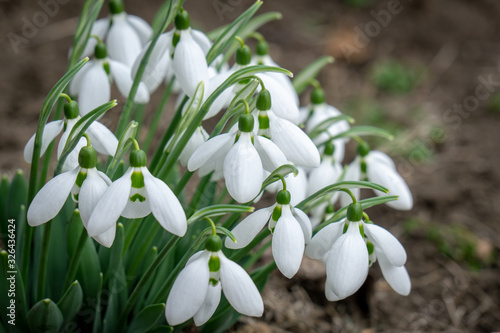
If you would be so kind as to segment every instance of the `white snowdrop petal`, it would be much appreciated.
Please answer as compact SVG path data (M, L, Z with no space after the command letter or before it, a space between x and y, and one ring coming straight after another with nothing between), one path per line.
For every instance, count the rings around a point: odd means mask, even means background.
M305 244L306 244L311 240L312 236L312 226L308 216L301 210L297 208L293 208L293 215L301 227L304 235Z
M224 161L223 170L227 189L232 198L241 203L250 201L256 197L260 191L263 178L263 167L258 153L251 141L249 133L244 132L240 135L239 139L228 152Z
M79 93L81 88L81 82L86 73L92 66L91 67L92 62L85 64L75 75L71 80L68 86L69 94L72 96L78 96ZM91 40L93 39L89 39L89 43ZM93 53L93 48L92 51Z
M74 170L60 174L52 179L42 187L33 200L30 205L27 214L27 220L29 225L33 227L40 225L54 218L62 208L67 199L76 180L80 168L75 168Z
M79 166L78 161L79 152L85 145L86 147L86 140L82 137L78 142L76 146L68 155L65 160L63 164L62 171L65 172L70 171Z
M260 135L255 137L255 147L261 159L264 169L270 172L272 172L279 167L287 163L287 159L281 150L270 140Z
M211 283L209 283L205 299L199 310L194 314L193 318L196 326L200 326L207 322L212 316L215 312L220 301L221 295L221 283L217 283L214 287Z
M313 236L311 240L307 245L305 250L305 254L311 258L316 259L321 259L333 246L333 245L342 234L344 228L345 222L344 224L345 219L338 222L332 223L323 228Z
M285 177L285 180L287 185L287 189L291 195L291 200L290 205L295 206L307 197L307 189L308 183L306 174L305 170L300 167L297 167L298 171L298 175L290 174ZM281 181L279 182L280 189L282 187Z
M361 287L367 276L368 272L369 257L366 245L360 233L358 223L351 222L346 233L339 237L333 246L328 257L326 265L327 269L327 275L330 282L330 286L335 295L342 298L351 295Z
M168 186L161 180L152 176L147 168L143 166L142 171L144 178L145 188L153 216L157 219L164 229L178 236L182 236L186 233L187 227L186 215L178 199Z
M367 163L367 176L370 181L381 185L390 190L388 194L378 191L374 191L378 196L393 195L399 195L399 200L388 202L387 205L395 209L402 210L410 210L413 206L413 200L412 195L404 179L398 174L396 170L375 159L371 159L370 164Z
M307 195L311 195L321 189L338 181L343 171L339 163L332 163L332 158L328 156L325 156L319 167L312 170L309 176Z
M204 120L208 119L218 114L224 107L230 103L233 96L232 88L230 86L220 94L215 100L210 107L208 113L204 116ZM208 80L208 84L206 85L205 90L203 97L203 101L206 101L211 94L229 77L232 72L226 72L224 73L218 74L212 77Z
M365 233L367 234L369 240L372 241L375 246L379 251L383 252L386 259L393 265L398 266L402 266L406 263L407 257L406 252L403 246L396 237L387 230L377 225L365 223L364 226Z
M110 59L108 61L109 63L110 71L121 94L125 97L129 97L130 90L133 84L133 79L131 75L130 67L129 67L124 64L114 60ZM137 103L144 104L148 103L150 98L148 90L145 84L141 82L138 87L134 100Z
M78 96L78 100L80 115L84 115L101 105L110 101L110 84L108 76L103 67L102 61L96 60L91 64L87 64L92 67L89 68L81 79L81 87Z
M271 109L280 117L288 120L295 124L298 123L299 117L299 110L297 104L295 103L296 97L289 92L281 83L273 77L263 73L261 74L257 74L262 80L266 88L270 93L271 97Z
M46 150L49 144L56 138L59 133L63 130L64 124L63 120L58 120L47 123L43 130L41 146L40 155L41 157ZM29 163L31 163L34 149L34 144L35 142L36 132L29 140L26 145L24 151L24 159Z
M107 190L108 186L105 180L101 178L96 168L88 169L87 176L84 181L82 185L79 193L79 197L78 204L83 224L86 226L89 220L93 210L99 201L106 190Z
M206 142L209 137L209 135L201 125L195 131L188 141L186 145L180 155L179 160L182 166L187 166L189 160L193 154L200 146Z
M231 230L237 241L236 243L232 241L228 236L224 242L226 247L232 249L239 249L244 247L248 245L257 235L264 227L269 220L271 216L274 206L260 209L252 213L240 222L239 222L237 226Z
M131 67L142 49L142 44L139 35L127 21L125 12L120 14L113 15L111 27L110 27L107 38L106 43L109 58L116 60L130 67Z
M317 148L305 132L291 122L285 119L281 119L269 112L270 128L272 141L277 145L287 158L289 160L299 166L314 168L319 166L320 162L320 156Z
M396 170L396 166L393 161L391 157L390 157L386 154L380 151L370 151L368 155L365 158L368 164L372 162L373 161L375 161L375 163L381 163L395 170Z
M263 314L264 307L261 295L258 290L253 281L244 269L234 262L228 259L222 254L219 257L221 262L220 273L220 280L224 294L231 305L236 311L245 315L257 317Z
M185 94L192 98L198 85L201 81L208 82L208 67L205 56L202 49L192 38L189 30L183 30L180 34L180 39L174 51L173 63L173 68L176 78Z
M108 248L110 248L113 244L116 233L116 224L112 224L114 225L108 230L103 233L100 234L93 237L99 244Z
M288 206L283 206L282 215L277 222L273 235L272 244L272 253L278 268L285 277L291 278L296 274L301 264L305 246L302 228L292 215Z
M231 144L235 136L228 133L226 133L214 137L208 140L203 144L194 152L189 160L187 165L189 171L194 171L206 164L211 160L213 160L214 155L222 149L226 144ZM214 163L216 161L211 161ZM209 163L210 165L213 163Z
M345 298L341 298L335 294L331 288L328 279L327 282L325 284L325 295L328 301L334 302L337 301L344 299Z
M139 17L134 15L128 14L127 14L126 18L129 25L131 25L139 37L140 40L142 45L145 45L151 37L153 32L152 28L151 27L146 21Z
M101 122L94 121L88 128L86 133L89 137L92 145L98 152L112 156L114 156L118 145L118 141L114 134L105 126Z
M132 187L130 191L129 198L133 198L137 194L146 199L141 201L138 197L133 202L131 199L127 201L127 203L120 216L131 219L142 218L150 214L151 212L150 201L147 195L145 187L140 188L136 188Z
M376 256L381 269L383 275L385 279L389 284L392 288L395 291L399 294L406 296L410 293L411 289L411 281L408 272L404 266L394 266L385 258L384 254L376 250L375 249Z
M191 29L191 36L193 39L200 47L203 51L205 55L207 54L212 45L211 41L210 40L206 35L206 34L201 31L195 29Z
M165 311L168 324L174 326L182 323L194 316L197 311L201 308L206 297L209 283L209 272L208 261L211 253L206 251L197 260L193 261L183 269L177 277L173 285L167 300Z
M131 180L131 175L134 169L130 168L123 176L111 184L101 198L101 199L97 204L92 213L87 225L87 230L90 236L95 236L103 233L110 229L115 224L122 213L129 200L129 196L130 194L132 181Z

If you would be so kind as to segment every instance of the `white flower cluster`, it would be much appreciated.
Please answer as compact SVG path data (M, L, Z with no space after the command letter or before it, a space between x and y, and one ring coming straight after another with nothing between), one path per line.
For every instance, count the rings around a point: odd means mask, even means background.
M249 215L231 229L236 241L227 238L224 245L229 249L242 249L249 245L266 226L272 236L272 253L278 269L289 279L298 272L304 254L323 261L327 270L326 297L333 302L350 296L361 287L373 262L378 261L386 279L396 292L406 296L412 287L405 266L406 254L400 242L386 230L372 223L362 211L359 189L355 188L349 193L331 192L316 198L309 207L297 207L302 200L337 182L367 180L384 186L400 199L386 203L393 208L407 211L413 207L412 194L390 158L382 152L372 151L360 137L357 157L344 169L342 165L347 137L341 135L351 128L338 109L325 103L324 91L317 84L313 91L310 105L299 109L299 99L289 78L284 73L257 73L251 80L258 80L259 85L251 103L244 101L245 111L237 115L237 122L227 132L210 137L200 123L183 150L178 161L190 171L198 171L199 176L211 175L211 181L223 180L231 197L239 203L252 203L261 198L263 181L279 167L290 164L299 171L297 175L289 174L264 189L276 193L276 202ZM62 173L51 180L37 193L28 210L29 225L36 226L55 218L69 196L78 204L83 224L92 238L109 248L114 240L117 220L121 217L130 219L143 218L151 213L164 229L178 236L185 235L188 227L184 209L176 196L163 180L155 177L147 168L146 153L139 149L137 142L130 154L130 168L114 182L97 169L97 151L112 156L116 154L118 142L114 135L100 123L94 122L66 160ZM58 157L67 143L69 133L79 118L110 99L110 82L115 81L121 94L128 96L134 77L149 46L152 30L141 18L126 14L118 1L112 1L111 17L96 21L84 54L95 56L70 83L69 92L77 97L80 107L73 101L65 105L65 118L46 124L43 135L41 153L45 151L51 141L63 130L58 149ZM210 64L205 60L213 44L204 33L191 28L187 12L182 10L175 16L175 29L160 36L153 50L135 97L135 103L148 103L150 95L164 82L175 80L178 92L189 99L194 99L196 90L202 81L205 88L202 103L228 78L242 68L257 64L277 66L267 52L267 45L260 41L257 56L252 56L250 48L242 43L236 52L236 62L231 68L218 57ZM205 249L191 257L175 281L166 302L166 318L169 324L178 325L193 317L196 326L206 323L215 312L223 292L232 307L244 315L262 316L263 303L258 290L245 270L222 254L222 240L214 233L207 241ZM220 94L210 106L204 118L213 117L233 103L233 99L245 86L248 80L233 85ZM347 217L325 225L337 205L348 206ZM31 163L35 141L33 136L25 148L25 159ZM387 195L377 190L375 195Z

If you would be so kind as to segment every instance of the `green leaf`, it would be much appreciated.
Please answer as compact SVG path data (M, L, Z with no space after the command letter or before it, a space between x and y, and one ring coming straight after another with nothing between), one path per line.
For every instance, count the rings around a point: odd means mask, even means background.
M232 241L236 243L236 239L234 235L226 228L220 226L216 226L216 229L219 234L221 234L225 235L231 239Z
M7 212L7 219L16 219L19 215L19 209L21 205L27 206L27 198L28 186L26 178L22 170L18 170L15 175L11 183L10 188L8 193L7 204L8 205Z
M358 201L362 206L363 210L374 206L377 205L383 204L391 201L398 200L399 196L377 196L379 197L374 197L365 199ZM346 217L347 210L348 206L344 207L343 207L336 212L332 217L325 222L325 224L328 224L335 221L338 221Z
M76 278L81 285L85 296L94 298L100 293L101 283L101 268L98 255L93 240L89 237L86 241L82 251L76 276ZM77 244L83 228L83 224L80 217L79 211L76 209L70 221L67 232L67 238L68 254L70 258L75 254Z
M338 122L343 121L347 121L351 124L355 122L354 118L351 117L346 115L338 115L340 116L331 117L316 125L308 134L311 139L313 139L320 135L332 125Z
M156 304L148 306L141 311L137 316L135 316L128 328L127 332L132 333L143 333L147 332L154 327L159 320L164 316L165 304L161 303L162 304Z
M23 280L19 268L15 263L12 252L8 250L11 249L6 242L6 247L7 251L3 250L0 251L0 279L5 282L0 283L0 306L4 310L0 312L0 317L3 323L7 324L10 320L14 319L15 325L19 330L12 329L13 332L18 332L27 331L27 303ZM12 306L12 302L14 302L15 311L15 316L10 316Z
M27 318L30 332L37 333L59 332L62 326L63 322L63 317L62 313L56 304L52 300L48 299L44 299L35 304L28 314Z
M68 322L72 320L76 315L80 309L82 305L83 299L83 292L81 287L78 281L74 281L62 297L58 304L58 308L60 309L64 319L64 322Z
M214 59L225 50L228 45L233 42L234 37L237 36L250 19L256 12L262 4L262 1L258 0L227 27L217 38L208 52L206 59L208 64L211 64Z
M69 135L64 148L58 160L58 165L57 163L55 174L61 173L60 172L65 160L70 153L70 152L74 150L80 139L93 122L95 121L108 110L116 106L117 104L116 100L114 100L103 104L91 111L84 116L78 120L72 129Z
M84 5L81 13L76 31L74 36L73 47L69 63L70 67L80 58L87 43L92 27L98 16L104 1L102 0L87 0Z
M6 236L7 238L8 227L9 221L8 223L7 212L9 208L7 204L9 197L8 195L10 184L8 177L5 175L3 175L0 184L0 237L1 241L5 244Z
M171 22L174 18L183 2L184 1L176 1L168 0L170 1L165 1L157 12L153 20L152 26L154 33L162 32Z
M347 137L372 136L376 136L384 138L390 140L391 140L395 137L391 133L383 129L371 126L355 126L344 132L337 134L332 139L344 138Z
M262 185L261 191L271 184L285 177L289 174L292 173L296 176L299 172L296 167L290 164L286 164L281 166L272 172L264 181Z
M134 121L131 121L120 138L118 144L116 152L112 160L107 169L107 175L110 176L114 175L118 166L118 164L121 160L123 156L130 147L132 145L132 141L129 139L135 139L138 129L138 122Z
M305 68L295 77L293 81L293 85L297 93L298 94L302 93L307 87L312 79L314 79L324 66L334 62L334 58L330 56L323 56L310 64Z
M92 332L101 332L102 326L102 311L101 300L103 285L103 275L101 272L99 275L98 293L96 297L97 301L97 303L94 310L95 316L93 323L93 328Z
M207 217L210 217L224 215L230 213L246 213L254 211L254 207L249 206L221 204L222 205L215 205L206 207L199 210L194 213L188 220L188 224L189 224Z
M174 330L174 328L170 326L165 325L161 325L147 332L150 333L172 333Z
M329 193L343 189L364 188L369 188L383 192L388 194L389 190L388 189L380 185L371 182L363 181L341 181L325 187L319 190L302 201L295 206L299 209L304 209L308 205L317 199Z

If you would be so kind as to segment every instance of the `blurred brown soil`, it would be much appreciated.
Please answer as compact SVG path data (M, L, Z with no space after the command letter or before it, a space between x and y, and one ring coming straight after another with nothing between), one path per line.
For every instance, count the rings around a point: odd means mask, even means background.
M395 158L414 195L416 205L411 212L397 212L384 207L369 210L371 218L397 236L408 252L407 268L412 279L412 293L407 297L399 296L386 284L376 263L371 269L367 282L360 292L344 301L331 303L324 298L324 268L317 262L305 259L301 271L291 281L274 273L263 295L266 308L263 318L241 318L232 331L241 332L500 332L500 272L498 251L500 247L500 153L500 114L489 111L487 102L482 100L470 111L455 114L452 107L471 101L485 77L500 83L500 4L497 0L399 1L400 12L391 15L391 21L347 58L344 52L345 46L360 45L356 27L362 31L375 22L374 14L388 8L387 1L375 1L367 8L355 9L338 0L332 1L268 0L262 7L261 12L275 10L283 13L283 19L265 26L261 31L269 41L273 58L282 66L296 72L321 55L333 54L337 61L325 69L319 77L325 88L328 102L342 110L348 101L362 97L378 102L387 111L389 120L404 125L408 130L393 143L381 147ZM21 36L25 20L30 20L43 9L33 1L2 0L0 4L0 172L11 174L19 167L28 173L29 167L22 157L23 147L35 130L42 103L49 90L65 71L67 53L81 2L60 5L56 13L15 51L7 35L12 32ZM427 69L415 89L404 95L392 95L378 90L369 79L372 68L385 59L397 59L406 64L420 64ZM249 1L221 1L186 1L186 7L199 26L209 29L228 23L253 2ZM125 2L127 11L151 21L161 1ZM415 145L404 155L395 154L398 140ZM117 113L105 116L104 122L114 129ZM470 240L472 248L467 255L460 255L465 239ZM228 6L222 14L215 9L217 2ZM160 96L156 93L151 101L153 106L158 104ZM493 84L490 93L500 92L499 84ZM422 115L416 118L411 113L418 108ZM164 119L159 126L166 127L168 120ZM428 133L438 127L436 135Z

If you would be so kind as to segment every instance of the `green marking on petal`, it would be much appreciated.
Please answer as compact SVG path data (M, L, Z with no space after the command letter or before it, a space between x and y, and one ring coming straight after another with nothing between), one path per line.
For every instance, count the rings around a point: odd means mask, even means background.
M78 174L77 178L75 182L76 186L77 185L80 189L82 185L84 180L86 179L88 173L80 171Z
M134 188L138 188L139 189L144 187L144 177L141 171L134 171L131 176L132 184L131 186Z
M144 202L146 199L145 197L137 193L135 194L131 197L130 196L130 200L133 202L136 202L138 199L140 202Z
M212 278L209 279L209 283L210 283L214 286L216 286L218 282L216 279Z
M220 269L220 260L218 256L211 256L208 264L210 272L218 272Z

